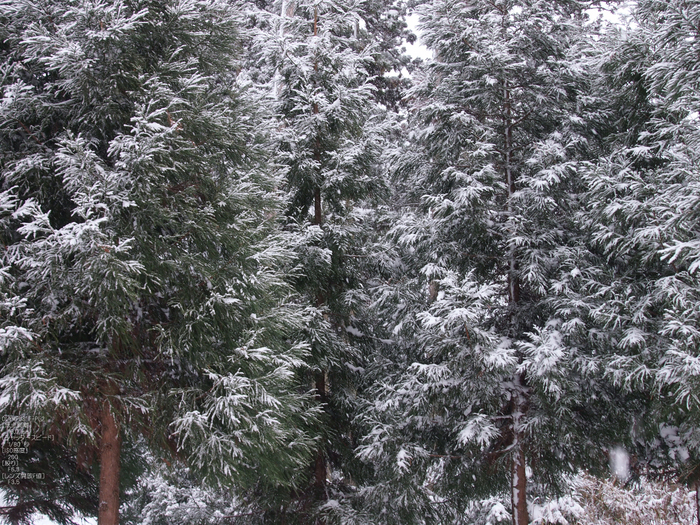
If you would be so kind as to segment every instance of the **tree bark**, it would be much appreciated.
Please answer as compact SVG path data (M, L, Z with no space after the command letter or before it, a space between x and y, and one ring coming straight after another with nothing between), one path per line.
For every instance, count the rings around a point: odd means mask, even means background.
M322 226L323 222L321 189L322 172L321 165L321 143L320 136L316 135L313 151L314 159L317 163L318 167L318 181L314 191L314 225ZM314 485L324 494L326 493L327 463L323 445L316 453L313 467L314 471ZM317 398L321 404L327 403L326 371L322 370L316 374L315 382ZM313 33L314 37L318 37L318 7L314 6L314 18ZM317 306L320 307L325 301L323 293L319 292L317 296ZM326 525L326 521L322 516L315 522L319 525ZM313 113L318 115L319 111L318 103L313 103ZM318 60L314 59L314 71L318 73Z
M528 525L529 521L526 493L527 485L525 461L525 454L521 445L518 445L513 455L511 479L512 519L513 525Z
M322 214L321 195L320 188L316 186L314 193L314 224L318 225L322 225L322 221L323 219Z
M527 486L526 459L524 437L522 430L522 421L527 411L526 387L525 378L521 373L514 377L515 388L512 393L511 404L511 409L513 440L512 444L511 487L512 519L512 525L527 525L529 521L527 502Z
M120 494L119 481L121 440L118 426L110 409L109 402L105 400L102 405L100 417L101 423L100 464L99 493L98 525L119 525L119 508Z
M505 132L504 167L507 189L507 210L510 218L514 212L512 200L516 191L515 175L512 164L513 160L512 156L513 150L513 126L512 117L511 96L509 87L507 85L504 92L505 104ZM510 246L509 253L509 270L508 274L509 296L509 301L512 305L518 303L520 299L520 292L519 279L517 273L517 261L514 248Z
M325 491L326 480L327 474L327 467L325 458L323 450L319 450L316 456L314 466L314 484Z
M516 396L512 407L513 455L511 474L511 487L512 521L513 525L527 525L529 521L527 505L527 498L526 457L521 437L520 419L524 414L524 407L523 392L519 390L512 395ZM514 215L513 198L516 192L516 174L513 168L513 129L514 125L512 111L511 91L507 81L504 87L504 168L507 190L507 210L510 218ZM508 287L509 303L512 309L516 309L520 301L520 284L518 272L518 261L514 246L509 246L509 253ZM525 379L523 375L518 375L515 380L519 387L525 386Z

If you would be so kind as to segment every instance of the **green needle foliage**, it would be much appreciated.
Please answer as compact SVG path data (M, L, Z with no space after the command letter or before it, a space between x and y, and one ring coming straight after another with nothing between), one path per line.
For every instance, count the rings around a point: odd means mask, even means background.
M88 470L97 457L106 405L120 427L124 441L141 434L153 449L187 462L192 471L217 485L248 484L264 479L269 486L298 484L297 470L308 464L314 441L307 431L317 416L297 378L309 352L300 335L306 320L281 269L292 265L292 255L274 229L279 203L274 190L277 181L266 173L252 111L232 69L236 49L236 11L224 1L16 1L0 3L2 73L0 209L2 249L0 349L0 414L30 416L44 433L75 452L79 469ZM22 500L22 486L12 488L11 499Z

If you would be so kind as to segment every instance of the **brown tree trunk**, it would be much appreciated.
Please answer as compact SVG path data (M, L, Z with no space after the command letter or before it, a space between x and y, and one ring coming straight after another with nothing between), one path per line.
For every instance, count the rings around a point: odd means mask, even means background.
M318 225L322 225L322 216L321 195L320 188L316 186L314 193L314 224Z
M527 525L529 522L526 493L527 483L525 461L525 454L522 446L518 446L514 452L512 465L511 482L511 489L512 509L513 517L512 521L513 525Z
M529 521L527 505L527 495L526 460L520 427L520 419L524 414L525 403L522 398L523 392L519 391L514 393L516 397L513 406L512 418L514 446L511 473L511 487L512 521L513 525L527 525ZM504 167L507 190L507 210L510 217L514 214L513 199L516 192L516 174L513 164L513 153L514 149L513 138L513 112L510 87L506 81L504 92L504 139L505 143L504 156ZM509 250L508 289L509 301L511 308L516 309L520 300L520 285L518 271L518 262L515 248L511 246ZM520 375L515 379L519 386L525 386L525 375Z
M319 450L316 456L314 466L314 484L319 488L325 490L325 487L327 475L327 467L325 457L323 451Z
M512 448L511 485L512 525L527 525L529 521L527 502L527 488L526 459L524 437L522 429L522 420L525 416L527 411L527 389L524 374L519 374L514 377L515 388L512 392L511 405L511 420L513 436Z
M314 159L317 163L319 168L318 179L318 183L314 190L314 217L313 224L322 226L323 222L321 191L320 185L322 180L321 163L321 145L320 136L317 135L313 149ZM327 463L323 445L317 452L313 467L314 471L314 484L322 494L326 494L327 474ZM327 397L326 372L322 370L316 374L315 382L317 398L321 404L327 403ZM314 6L314 16L313 35L318 37L318 7ZM319 307L324 304L325 298L320 291L317 296L317 306ZM326 521L323 517L319 517L316 521L316 525L326 525ZM318 104L314 102L313 109L313 113L318 115L319 111ZM318 61L314 60L314 71L318 73Z
M109 403L105 400L102 405L100 417L101 425L100 462L98 525L119 525L119 506L120 496L119 481L121 440L118 426L110 409Z

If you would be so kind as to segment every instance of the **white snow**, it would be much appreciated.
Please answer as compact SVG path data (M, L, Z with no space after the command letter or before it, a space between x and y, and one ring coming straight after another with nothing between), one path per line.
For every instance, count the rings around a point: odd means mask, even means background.
M622 481L624 481L629 477L630 471L629 473L630 463L629 456L626 450L622 447L619 446L612 449L609 453L609 457L610 467L613 475Z

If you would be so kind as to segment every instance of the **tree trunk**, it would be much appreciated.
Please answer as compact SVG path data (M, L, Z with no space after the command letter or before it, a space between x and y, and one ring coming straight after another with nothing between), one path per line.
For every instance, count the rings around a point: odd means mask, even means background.
M316 455L314 467L314 484L319 488L325 491L326 480L327 474L327 467L325 458L323 450L319 450Z
M321 159L321 143L320 136L316 135L313 151L314 159L317 163L318 167L318 181L314 191L314 224L322 227L323 221L321 191L320 187L322 178ZM322 499L327 492L326 486L327 482L327 463L323 445L317 452L313 467L314 471L314 484L321 493ZM327 404L327 397L326 374L325 370L322 370L316 374L315 382L317 398L321 404ZM313 33L314 37L318 37L318 7L314 6L314 14ZM317 296L317 306L320 307L325 301L323 293L319 292ZM326 521L323 517L319 517L316 521L316 525L326 525ZM318 115L319 111L318 103L313 103L313 113ZM318 73L318 61L314 59L314 71Z
M314 193L314 224L321 226L323 218L322 216L321 195L320 188L316 186Z
M527 495L526 460L524 448L521 437L520 419L524 414L525 403L522 397L524 393L519 389L513 394L515 397L512 410L513 452L513 458L511 472L511 487L512 521L513 525L527 525L529 521L527 505ZM505 143L504 158L504 167L507 190L507 210L510 218L514 215L513 198L516 192L516 174L513 168L513 126L512 103L509 85L506 81L504 92L504 139ZM520 302L520 285L518 271L518 262L515 248L511 244L509 248L508 291L510 307L515 310ZM524 375L518 375L515 380L519 387L523 387L525 383Z
M522 420L527 411L527 404L525 378L521 373L514 377L514 382L516 387L512 393L511 409L513 440L512 446L511 485L512 525L527 525L529 521L527 502L527 488L526 459L524 437L522 430Z
M99 496L98 525L119 525L119 509L120 491L119 487L120 453L121 443L119 429L110 408L109 402L105 400L102 406L100 418L101 422L100 465Z
M507 190L507 210L510 218L514 212L512 200L516 191L515 174L513 170L513 130L511 100L509 87L507 85L504 93L505 103L505 134L504 167ZM520 300L520 293L519 278L517 274L517 260L514 247L512 245L509 249L509 270L508 274L509 296L509 302L513 305L517 304Z
M511 482L512 518L513 525L527 525L529 522L526 493L527 484L525 462L525 454L522 446L518 445L514 452L512 465Z

